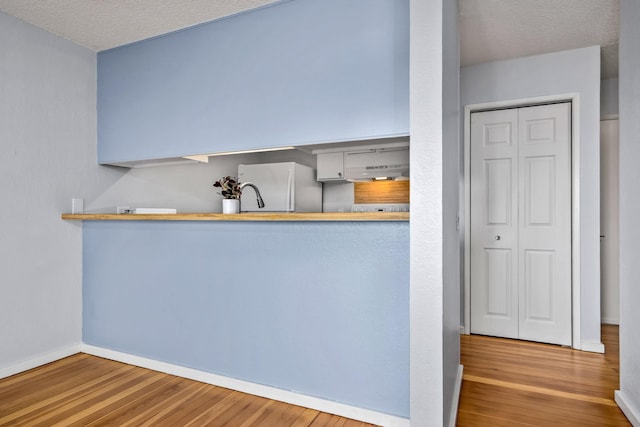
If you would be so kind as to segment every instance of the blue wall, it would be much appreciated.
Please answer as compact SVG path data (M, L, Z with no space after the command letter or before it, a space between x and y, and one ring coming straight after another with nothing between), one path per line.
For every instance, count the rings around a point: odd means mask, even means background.
M271 222L228 222L84 221L84 306L83 341L88 344L288 390L404 417L409 417L409 222L341 222L319 223Z
M98 53L98 159L101 164L218 152L405 135L409 133L409 0L297 0L283 2L180 31Z

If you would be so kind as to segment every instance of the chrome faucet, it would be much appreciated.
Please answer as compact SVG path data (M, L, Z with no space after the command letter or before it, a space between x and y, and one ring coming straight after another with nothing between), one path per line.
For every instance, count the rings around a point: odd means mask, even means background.
M248 182L247 182L240 184L240 186L241 191L244 187L248 186L254 189L255 192L257 197L257 204L258 208L264 208L265 205L263 200L260 194L258 187L253 184L254 183Z

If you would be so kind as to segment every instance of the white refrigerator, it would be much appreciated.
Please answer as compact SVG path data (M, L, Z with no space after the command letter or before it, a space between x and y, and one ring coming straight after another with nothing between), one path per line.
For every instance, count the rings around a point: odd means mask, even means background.
M308 166L293 162L282 162L280 163L253 164L247 165L241 163L238 167L238 179L241 184L250 183L256 186L264 202L264 207L259 209L255 190L249 186L243 186L240 205L241 212L322 212L322 184L316 180L316 171Z

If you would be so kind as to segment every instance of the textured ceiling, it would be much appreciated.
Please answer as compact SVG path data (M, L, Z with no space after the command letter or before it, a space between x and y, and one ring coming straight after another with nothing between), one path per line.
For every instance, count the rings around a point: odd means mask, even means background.
M619 0L459 0L461 61L462 66L484 62L596 45L603 45L603 78L617 76L617 53ZM103 50L194 25L277 1L273 0L0 0L0 10L96 51Z
M603 78L617 76L619 15L619 0L459 0L459 22L461 57L462 66L497 60L519 57L596 45L603 46Z
M274 2L277 0L0 0L0 10L95 51L100 51L166 33Z

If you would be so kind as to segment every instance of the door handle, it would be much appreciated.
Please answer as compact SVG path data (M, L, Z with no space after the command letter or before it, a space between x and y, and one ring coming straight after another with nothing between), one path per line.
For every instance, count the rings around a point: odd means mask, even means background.
M501 240L501 236L500 235L496 235L495 238L496 241Z

